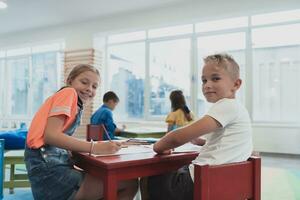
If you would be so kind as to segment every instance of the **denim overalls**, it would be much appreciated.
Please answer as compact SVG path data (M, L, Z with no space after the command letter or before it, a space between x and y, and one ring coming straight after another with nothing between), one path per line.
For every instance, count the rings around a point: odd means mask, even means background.
M25 162L28 173L28 175L31 185L33 196L35 200L70 200L75 197L76 193L79 188L84 176L80 171L74 169L70 156L68 151L57 147L48 145L45 145L37 149L31 149L27 147L25 149ZM82 104L78 104L79 111L73 123L64 133L71 136L79 125L82 113Z

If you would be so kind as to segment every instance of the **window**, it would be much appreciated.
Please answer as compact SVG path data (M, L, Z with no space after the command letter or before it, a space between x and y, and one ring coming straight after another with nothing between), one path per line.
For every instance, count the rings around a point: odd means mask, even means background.
M31 113L35 113L43 102L50 96L56 92L58 88L59 78L58 73L59 75L58 62L59 62L57 58L58 57L57 52L49 52L47 53L37 53L32 55L32 68L34 69L32 72L32 76L34 77L31 82L32 84L32 98L31 100L36 103L34 103L31 108Z
M119 34L112 35L108 37L108 43L116 43L132 41L141 40L145 39L145 31L137 31L139 32L135 32Z
M1 94L0 101L0 119L5 120L10 124L12 123L8 120L20 120L29 121L33 115L45 100L59 89L60 83L61 54L62 44L60 43L54 43L56 44L43 45L39 45L22 48L3 50L0 54L0 72L1 84L0 93Z
M253 78L254 90L255 95L253 99L253 116L254 120L259 121L294 122L299 121L300 105L300 91L298 85L298 79L300 75L300 41L299 37L300 31L300 24L292 24L294 25L274 26L276 27L253 29L253 64L255 77Z
M118 68L109 64L108 75L110 87L114 86L121 93L127 93L128 83L126 78L121 81L113 81L112 77L119 68L126 69L136 77L142 77L139 84L141 88L135 87L134 94L142 96L139 100L135 100L139 114L131 115L128 110L134 109L128 104L121 105L128 115L123 116L125 120L133 116L146 120L161 119L170 111L170 103L168 97L171 90L178 89L183 90L191 109L198 117L203 115L209 106L202 95L200 79L203 64L202 59L209 54L220 52L230 53L240 66L240 73L243 83L236 96L247 106L251 116L255 122L282 123L299 123L300 106L296 104L300 101L300 92L297 80L300 75L300 9L282 12L232 18L176 26L145 30L131 33L119 35L119 40L112 42L108 35L107 51L114 53L108 56L111 61L119 62ZM127 67L130 66L139 66L138 71L143 71L142 75L138 76L137 67ZM118 88L119 85L126 85L125 90ZM128 57L129 53L137 56ZM112 58L115 54L119 58ZM143 44L136 48L137 44ZM249 98L245 99L246 93Z
M242 17L238 18L235 18L220 20L206 22L198 23L196 25L196 32L203 32L220 30L229 29L234 29L242 27L246 27L248 24L248 18L246 17Z
M183 93L189 102L190 94L190 86L191 88L190 79L190 57L191 59L190 51L191 45L189 39L182 39L180 40L173 40L161 42L150 43L150 67L149 65L150 73L150 108L149 113L153 116L164 116L170 112L170 104L169 95L172 90L179 89L183 91Z
M193 25L191 24L188 25L178 26L162 28L158 29L155 29L149 30L149 34L148 32L149 38L165 37L166 36L181 35L191 33L193 32Z
M115 116L119 119L135 118L136 119L143 118L144 114L144 90L145 68L145 43L132 43L130 44L126 44L113 46L108 48L108 79L109 89L114 91L120 97L120 101L115 111Z
M7 89L8 96L7 94L8 100L8 106L9 110L8 111L9 115L26 115L28 111L29 81L29 59L26 57L16 57L18 58L13 58L7 59L8 79L8 91Z
M252 25L258 25L271 24L285 22L296 20L300 20L300 10L291 10L293 11L288 11L272 13L257 15L251 17Z
M4 81L6 81L2 78L1 74L5 74L5 69L4 67L5 61L4 59L0 57L0 79L1 77L0 83L1 87L0 88L0 112L1 110L0 114L0 118L4 113L4 93L5 89L4 84L5 86ZM0 55L1 57L1 53L0 51Z

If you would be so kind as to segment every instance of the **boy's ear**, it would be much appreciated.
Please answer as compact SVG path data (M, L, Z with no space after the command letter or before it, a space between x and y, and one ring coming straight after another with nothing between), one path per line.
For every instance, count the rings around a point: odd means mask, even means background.
M237 79L234 83L234 85L237 91L239 89L242 83L242 80L241 79Z

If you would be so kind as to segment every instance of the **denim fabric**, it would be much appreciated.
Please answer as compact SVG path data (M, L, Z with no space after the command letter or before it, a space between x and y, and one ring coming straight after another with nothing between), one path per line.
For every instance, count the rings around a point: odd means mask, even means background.
M31 185L33 195L35 200L65 200L69 199L74 196L79 188L81 183L83 179L83 174L77 170L73 169L73 165L66 150L55 147L50 146L46 146L38 149L30 149L26 147L25 152L25 162L28 173L28 175Z
M73 135L73 134L78 126L80 125L81 118L83 111L83 110L79 108L78 114L77 114L75 119L71 126L69 127L68 128L64 133L70 136Z
M80 185L83 179L84 175L83 173L73 168L73 164L68 151L57 147L48 145L44 145L43 147L36 149L25 148L25 162L28 173L28 175L31 185L33 196L35 200L70 200L74 198L76 193L80 187ZM65 134L72 135L77 127L78 125L79 127L82 110L80 109L72 125L65 132Z
M187 165L175 171L170 173L156 176L152 176L148 178L148 187L149 199L152 200L193 200L193 190L194 184L191 178L189 171L188 165Z

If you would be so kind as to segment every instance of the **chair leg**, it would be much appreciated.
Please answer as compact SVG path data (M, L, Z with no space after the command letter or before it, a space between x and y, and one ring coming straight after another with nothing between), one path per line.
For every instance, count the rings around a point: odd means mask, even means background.
M15 178L15 165L13 164L11 164L10 173L10 182L13 183ZM9 194L14 194L14 186L13 186L9 188Z

